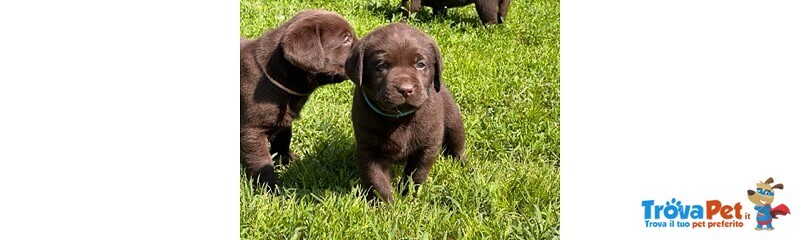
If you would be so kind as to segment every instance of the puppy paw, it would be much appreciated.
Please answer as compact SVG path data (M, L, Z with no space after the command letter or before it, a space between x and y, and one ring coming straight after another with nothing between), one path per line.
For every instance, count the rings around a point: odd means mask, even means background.
M274 161L279 165L287 165L291 162L297 159L299 159L297 155L293 153L289 152L290 153L275 153L273 156Z
M277 180L275 176L274 167L266 167L261 170L256 179L253 183L254 185L254 191L257 193L262 192L277 193L277 184L278 186Z

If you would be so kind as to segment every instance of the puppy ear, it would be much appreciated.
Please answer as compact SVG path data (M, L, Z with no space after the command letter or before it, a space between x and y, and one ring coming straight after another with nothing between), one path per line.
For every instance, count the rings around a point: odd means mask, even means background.
M784 185L780 183L778 184L777 184L771 187L774 189L782 189L782 190L784 189Z
M350 53L345 63L345 71L347 76L353 81L356 86L360 86L362 81L363 67L364 63L363 62L363 56L364 48L360 41L352 48Z
M764 183L769 184L773 183L774 181L772 177L768 178Z
M321 40L320 31L318 24L313 22L300 20L290 25L287 30L286 34L282 37L281 42L283 49L285 58L294 65L310 72L320 72L324 69L325 57Z
M434 66L435 70L433 82L435 91L438 92L440 91L442 79L442 75L443 63L441 55L437 45L434 42L431 46L431 47L435 55L436 62L435 62Z

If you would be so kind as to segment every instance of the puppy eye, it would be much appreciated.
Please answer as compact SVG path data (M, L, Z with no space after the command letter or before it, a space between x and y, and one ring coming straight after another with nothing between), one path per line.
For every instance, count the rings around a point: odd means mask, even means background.
M345 35L344 41L343 39L342 45L347 45L351 43L352 41L351 37L348 34L346 37Z
M425 68L426 66L423 62L419 62L417 63L416 64L416 68L421 69Z
M377 66L376 64L376 68L382 70L388 68L388 64L385 62L380 62L380 64L379 62Z

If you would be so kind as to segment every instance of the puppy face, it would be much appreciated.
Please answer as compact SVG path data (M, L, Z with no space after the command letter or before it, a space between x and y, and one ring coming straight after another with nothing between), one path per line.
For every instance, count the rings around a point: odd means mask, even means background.
M417 109L428 99L430 93L439 91L441 80L442 62L438 47L433 39L416 29L405 24L391 24L375 30L366 36L353 50L346 62L348 76L356 83L379 109L390 113L405 112Z
M773 178L769 177L765 182L760 182L756 184L756 191L751 190L747 190L748 195L748 199L753 203L758 206L763 206L767 204L771 204L774 200L775 189L783 189L783 184L769 185L774 182Z
M318 10L307 10L299 13L291 20L280 43L284 52L284 57L292 64L312 74L317 75L322 84L337 83L347 79L344 67L344 63L354 44L357 40L352 26L341 16L333 12Z

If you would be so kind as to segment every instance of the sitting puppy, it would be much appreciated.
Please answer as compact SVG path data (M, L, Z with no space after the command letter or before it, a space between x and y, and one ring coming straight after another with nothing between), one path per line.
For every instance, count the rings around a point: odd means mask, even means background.
M409 13L417 12L423 6L428 6L433 8L434 14L440 14L445 15L447 11L447 8L465 6L474 3L479 16L484 25L491 24L503 23L503 19L506 15L511 0L411 0L410 5L409 6L408 0L402 0L401 5L401 9L404 17L408 17Z
M401 186L411 178L416 185L425 181L433 164L443 146L446 155L463 160L465 139L465 134L459 110L449 91L442 81L442 61L438 47L434 40L417 29L402 23L395 23L377 29L366 36L355 46L346 63L347 74L355 84L354 97L352 108L352 119L356 143L356 157L364 189L377 191L385 201L392 202L389 165L394 163L399 164L405 163L404 175L401 182Z
M299 113L313 91L321 85L341 82L347 79L344 69L344 63L356 39L353 28L343 17L336 13L322 10L308 10L300 12L290 20L255 40L240 39L240 140L242 159L246 174L250 177L258 177L258 184L266 183L270 188L275 187L274 165L272 156L276 155L288 159L293 159L289 146L292 135L292 120L299 117Z

